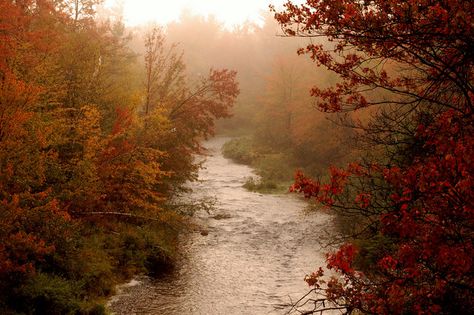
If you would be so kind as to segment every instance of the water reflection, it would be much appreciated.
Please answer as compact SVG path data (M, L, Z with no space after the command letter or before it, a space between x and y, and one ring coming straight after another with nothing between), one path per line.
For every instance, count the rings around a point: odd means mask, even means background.
M187 238L182 250L186 254L175 271L161 279L153 281L146 278L139 279L141 284L124 289L122 293L114 298L110 308L116 314L282 314L286 311L282 305L295 301L309 290L303 280L304 276L314 268L324 264L323 251L317 244L321 235L330 223L330 217L323 213L306 216L302 213L306 203L291 195L264 195L246 191L242 186L246 178L253 175L251 168L234 163L222 157L220 150L226 138L221 137L210 140L206 144L212 154L205 162L205 168L201 170L198 183L193 184L192 198L202 198L208 196L215 196L217 202L215 214L202 213L196 218L210 233L204 236L197 232Z

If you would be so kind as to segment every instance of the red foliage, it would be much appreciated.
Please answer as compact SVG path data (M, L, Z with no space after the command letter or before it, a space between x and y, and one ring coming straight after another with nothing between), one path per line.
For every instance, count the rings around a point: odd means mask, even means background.
M113 124L112 129L112 136L115 136L119 134L124 132L125 130L131 126L132 120L132 114L128 108L123 108L117 107L115 111L116 111L116 118Z
M383 314L402 313L406 311L418 313L418 309L430 314L443 306L438 303L448 300L447 296L452 293L448 288L457 287L465 295L457 298L470 299L469 291L474 287L474 280L471 273L474 268L474 240L472 232L474 228L474 173L472 168L474 156L474 125L466 122L464 117L451 110L442 114L430 127L420 126L417 137L424 140L423 153L416 157L411 165L403 169L396 167L380 168L375 171L352 165L345 170L333 171L329 184L322 184L309 179L298 173L293 189L328 205L333 205L336 198L347 187L339 185L343 173L344 183L350 183L350 178L362 178L366 180L382 178L389 184L392 191L390 209L380 214L381 232L396 241L396 250L383 256L375 267L381 276L369 283L359 281L362 276L351 267L354 252L351 246L345 245L336 253L328 257L328 267L342 273L352 285L350 290L357 288L363 310ZM360 193L355 200L362 211L370 206L369 193ZM348 292L343 290L332 298L347 297ZM378 296L380 300L374 300L374 296ZM311 284L316 282L311 278Z
M341 82L327 89L314 87L310 93L318 99L320 110L332 112L358 109L373 105L391 104L407 110L414 109L432 118L427 121L413 115L403 116L419 128L405 129L411 142L416 144L411 152L405 154L406 161L387 164L368 163L364 166L355 163L342 170L332 168L330 182L324 183L307 178L299 172L291 189L326 205L349 211L355 211L376 221L378 232L392 241L393 248L383 248L383 253L369 275L364 275L353 269L350 263L354 253L346 244L335 254L329 256L329 267L341 273L343 278L331 280L325 288L326 296L334 303L344 306L349 313L355 309L368 313L387 314L417 313L428 314L471 311L474 287L474 238L473 180L474 136L473 103L474 59L472 54L474 38L474 2L466 0L398 1L308 0L306 4L296 5L289 2L285 5L285 11L276 13L275 17L289 36L325 37L328 41L324 44L313 42L298 53L308 53L315 62L339 74ZM323 274L319 272L310 277L308 283L322 289ZM383 97L368 97L366 91L383 91ZM385 200L378 195L382 190L387 192ZM398 142L398 151L405 143ZM370 132L384 132L374 129Z
M219 70L211 69L208 76L197 88L197 90L192 92L189 97L178 106L173 109L170 114L170 118L176 123L178 129L189 135L189 139L198 140L196 135L206 137L213 134L214 130L214 123L215 119L230 117L230 109L233 105L239 93L238 83L236 79L237 74L236 71L225 69Z
M17 275L22 275L35 273L38 265L41 264L46 256L52 254L55 250L55 242L61 242L66 235L62 235L61 224L67 224L70 218L67 212L59 208L56 200L48 198L50 191L46 191L35 194L30 194L14 195L10 197L5 196L6 191L2 193L3 200L0 205L2 216L0 223L0 279Z
M328 268L333 269L340 272L344 274L354 274L353 264L353 260L357 253L357 250L354 245L350 244L346 244L341 246L338 251L329 255L327 259L328 263Z
M335 112L366 107L370 105L387 103L408 104L421 100L449 107L473 111L472 88L469 83L474 77L467 64L473 59L468 52L472 50L473 19L474 5L471 0L399 1L375 0L371 1L336 0L321 0L299 5L289 2L285 4L286 11L276 13L275 17L289 36L325 37L330 43L322 44L316 41L299 50L300 54L308 54L318 65L322 65L339 74L342 81L334 86L326 89L315 87L311 90L312 95L320 99L319 106L324 111ZM397 95L396 101L368 100L364 91L381 89ZM452 93L439 93L440 90L456 91L458 95L454 98Z
M67 237L60 231L62 224L67 225L70 218L51 195L51 190L43 186L45 179L44 171L46 142L44 136L44 130L40 130L34 108L37 104L42 89L38 82L44 78L34 77L33 73L42 66L42 60L55 44L53 34L47 23L49 18L54 12L52 1L41 0L33 1L0 1L0 282L7 278L19 281L18 276L33 274L46 257L54 252L57 244Z

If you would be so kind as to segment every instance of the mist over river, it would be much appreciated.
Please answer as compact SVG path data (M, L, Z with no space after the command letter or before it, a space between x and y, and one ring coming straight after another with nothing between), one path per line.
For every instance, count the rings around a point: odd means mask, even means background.
M116 314L163 314L167 315L188 314L284 314L288 309L286 305L297 300L310 289L303 280L305 275L325 264L324 255L326 249L320 248L320 241L331 227L331 216L322 212L305 214L306 203L293 194L267 195L246 191L242 186L248 177L255 175L250 167L237 164L223 157L220 148L230 138L218 137L205 142L210 154L204 163L204 167L199 174L199 181L191 185L193 190L188 198L199 199L206 197L216 197L216 208L209 214L204 211L196 214L195 222L208 234L197 231L189 235L184 235L180 251L182 255L175 270L157 280L142 277L134 281L110 301L110 309Z

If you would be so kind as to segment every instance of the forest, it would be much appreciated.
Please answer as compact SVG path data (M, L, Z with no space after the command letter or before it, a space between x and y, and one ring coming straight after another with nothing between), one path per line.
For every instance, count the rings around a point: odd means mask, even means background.
M106 304L118 286L141 274L158 279L180 265L184 239L195 230L194 215L210 213L211 201L182 199L191 192L189 182L198 182L204 158L211 154L203 143L217 134L228 139L221 150L224 157L254 169L254 176L246 178L243 187L254 194L304 196L311 213L329 213L333 219L333 236L325 251L325 265L308 265L306 278L299 279L308 289L281 314L470 314L474 311L474 116L474 3L470 0L305 0L272 5L262 14L260 23L249 21L230 28L214 17L183 11L178 19L164 25L153 23L131 26L124 23L122 6L106 7L103 0L0 0L0 314L111 314Z

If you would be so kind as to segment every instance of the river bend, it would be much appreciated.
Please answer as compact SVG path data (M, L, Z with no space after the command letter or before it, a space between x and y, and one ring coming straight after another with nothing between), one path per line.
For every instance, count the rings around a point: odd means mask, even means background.
M230 138L218 137L205 142L210 152L199 175L199 181L192 184L193 193L187 197L199 199L206 197L216 197L216 208L211 214L197 213L196 220L208 234L196 232L185 236L181 251L186 254L181 258L175 271L157 280L142 278L134 281L110 301L110 308L116 315L147 314L159 315L196 314L210 315L217 314L284 314L288 309L284 305L296 300L308 291L308 287L303 280L304 276L317 267L324 265L324 250L318 245L321 238L331 225L331 217L323 212L305 214L305 202L292 194L274 195L265 195L247 191L242 186L247 178L255 175L250 167L237 164L223 157L221 153L222 145Z

